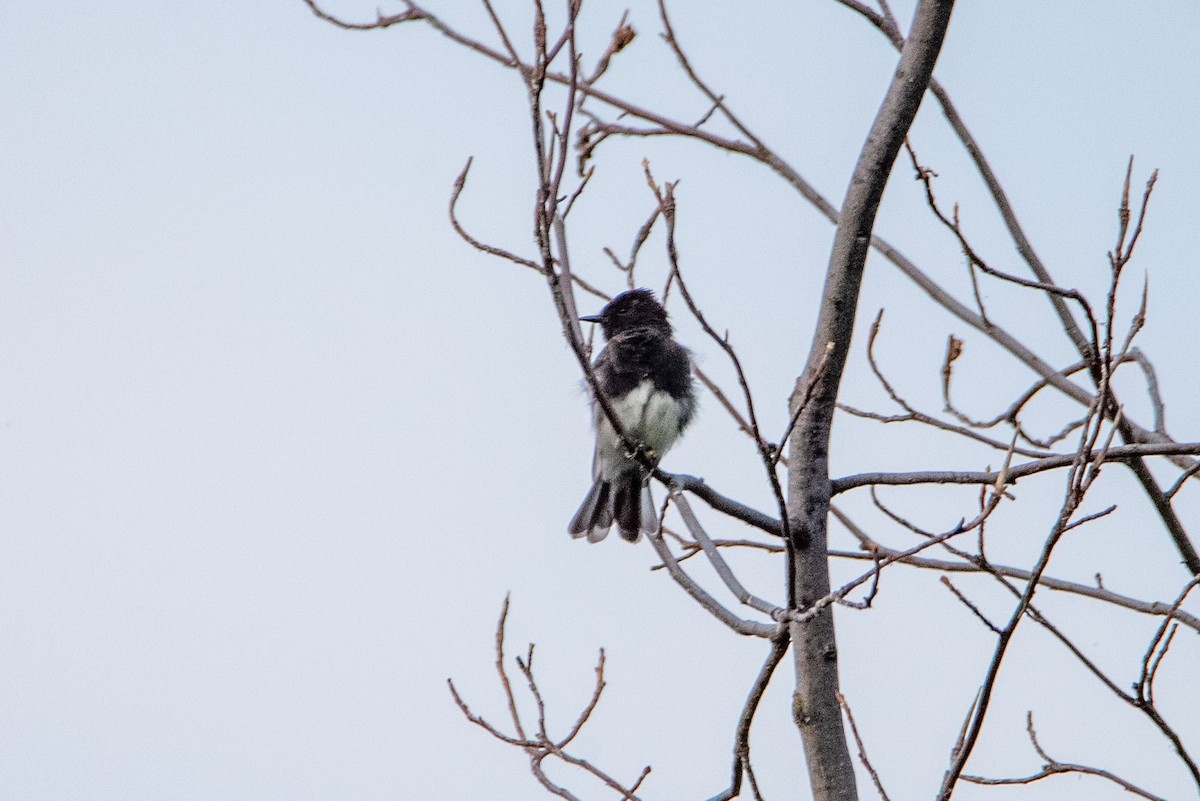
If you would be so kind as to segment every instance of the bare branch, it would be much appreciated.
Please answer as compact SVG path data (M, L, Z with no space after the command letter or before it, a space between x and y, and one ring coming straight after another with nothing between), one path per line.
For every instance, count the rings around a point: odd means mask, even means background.
M405 22L423 20L427 19L426 13L410 4L407 11L393 15L378 14L375 22L365 23L352 23L341 19L324 11L316 4L315 0L302 0L318 18L345 30L361 30L359 31L382 29Z
M456 206L459 198L464 188L473 158L469 158L466 164L454 183L449 203L449 215L452 226L462 239L477 250L512 262L521 266L525 266L538 272L543 272L542 267L533 261L518 256L504 249L486 244L474 238L462 227L456 216Z
M1163 620L1147 648L1142 661L1142 667L1138 681L1134 686L1135 693L1140 701L1153 706L1153 682L1159 666L1166 654L1175 630L1171 623L1169 616ZM1177 612L1187 597L1200 583L1200 575L1197 575L1184 585L1172 606L1172 611Z
M857 552L831 549L827 553L834 558L878 562L883 558L891 558L888 564L897 563L920 569L954 573L981 573L988 572L1022 581L1030 581L1031 571L988 561L985 568L980 562L981 557L964 554L965 561L954 561L915 556L899 556L900 552L883 545L869 536L836 506L831 506L831 512L863 545L866 550ZM1050 590L1078 595L1143 614L1173 620L1200 633L1200 618L1178 608L1175 604L1161 601L1145 601L1115 592L1102 586L1084 584L1044 575L1038 580L1041 585ZM783 546L749 540L716 539L711 542L718 548L748 548L782 554ZM690 556L704 552L699 544L684 541L683 545L688 554L676 561L682 562ZM679 478L700 482L693 476L675 476ZM777 527L770 532L778 535ZM1084 521L1076 521L1073 525L1077 525Z
M490 1L491 0L482 0L483 5L506 50L510 57L509 66L515 66L521 63L521 59L511 41L506 30L497 15Z
M831 492L835 495L861 486L932 484L994 484L1001 475L1001 471L914 471L903 473L865 473L834 479L831 483ZM1146 456L1184 455L1200 455L1200 443L1173 443L1168 445L1146 444L1115 446L1110 448L1088 451L1088 459L1102 462L1122 462ZM1006 477L1011 484L1020 479L1046 471L1072 467L1078 454L1064 454L1044 458L1010 467Z
M906 414L890 416L861 410L839 403L837 408L853 415L885 423L904 422L917 422L971 439L997 449L1009 450L1013 446L985 436L967 427L948 423L921 412L912 406L896 391L879 366L874 354L874 347L881 329L883 312L881 308L869 332L866 354L872 372L891 400L903 409ZM943 385L948 383L949 366L957 356L959 349L953 344L958 341L952 337L943 369ZM1046 456L1045 449L1035 451L1022 448L1016 452L1029 456ZM973 426L972 422L968 420L966 425Z
M977 606L973 603L955 587L948 577L942 576L939 581L949 589L954 596L964 605L993 633L999 635L1002 631L994 624L979 610Z
M485 730L494 737L508 744L524 748L535 747L536 743L524 739L514 738L501 732L481 717L473 713L459 694L451 679L447 679L447 684L455 702L467 719Z
M506 595L499 619L495 637L496 667L518 737L505 734L473 711L462 698L451 680L447 682L454 701L466 718L500 741L523 750L529 757L531 771L540 784L551 793L563 798L578 800L577 796L548 778L543 768L544 761L551 757L580 768L628 801L638 801L637 790L649 773L651 768L646 767L635 782L627 787L588 761L565 751L565 747L574 739L593 713L605 686L604 675L605 656L602 648L596 670L596 684L591 696L567 734L556 740L548 731L546 724L546 704L535 675L533 665L534 646L530 643L525 658L517 657L515 661L535 702L537 711L536 735L531 737L524 733L526 729L516 705L504 658L505 627L509 608L509 599Z
M749 423L735 407L721 388L714 383L701 369L693 365L693 373L713 395L734 420L740 431L753 438L755 434ZM770 445L770 443L761 443L765 445Z
M671 496L687 527L689 532L701 546L711 565L730 591L741 603L767 615L778 622L786 616L786 610L770 603L748 592L736 577L715 546L692 511L681 490L673 487Z
M859 732L851 710L843 695L839 693L837 697L844 713L857 746L859 759L870 776L882 801L890 801L877 772L871 764L867 756L864 744Z
M1172 500L1188 479L1196 475L1200 470L1200 462L1198 462L1183 472L1169 490L1166 491L1165 496L1168 500Z
M660 535L650 535L648 539L673 579L703 608L733 631L741 635L768 638L775 636L778 630L777 626L739 618L717 601L694 581L680 566L678 561L664 540Z
M1096 776L1105 779L1118 785L1128 792L1150 801L1166 801L1166 799L1151 793L1106 770L1078 764L1059 762L1048 755L1038 743L1032 720L1032 713L1027 713L1027 731L1034 748L1038 754L1045 762L1040 772L1029 776L1013 778L989 778L963 774L962 780L978 785L995 786L1031 784L1054 775L1077 774Z
M606 684L604 677L604 670L606 658L604 649L600 648L597 665L595 669L596 675L596 684L591 698L579 715L576 721L566 735L555 743L557 749L564 749L577 736L596 708Z
M669 18L664 0L657 0L664 29L663 38L670 47L680 65L694 85L712 102L714 108L720 110L729 122L759 150L765 150L763 143L755 136L725 104L723 96L718 95L698 76L680 45Z
M809 380L805 383L803 392L800 391L800 380L798 379L791 405L794 409L785 432L779 440L780 444L771 446L774 450L772 464L778 464L782 456L783 443L787 442L800 416L808 406L817 383L827 369L833 350L833 343L829 341L826 345L825 355L811 374L807 376Z
M774 672L786 653L790 642L786 627L781 627L776 635L771 639L772 646L749 693L738 720L735 735L731 784L728 789L712 797L709 801L728 801L738 796L740 792L743 772L754 782L750 761L749 737L754 716ZM757 797L758 792L755 787L754 791Z
M1071 516L1082 501L1087 488L1098 474L1098 468L1089 457L1100 430L1102 398L1098 398L1093 413L1096 422L1085 436L1069 473L1064 500L1056 522L1049 532L1031 576L1008 621L998 636L993 655L986 670L977 700L968 716L968 725L960 743L952 750L950 762L937 801L948 801L979 736L1000 669L1016 628L1029 609L1040 578L1047 566L1052 552L1063 536Z
M725 496L712 489L703 479L685 474L675 474L659 471L657 477L669 487L674 485L695 495L712 508L777 537L782 537L782 527L779 520Z
M1157 601L1145 601L1117 593L1102 587L1087 585L1043 575L1038 582L1047 589L1079 595L1143 614L1172 619L1200 633L1200 618L1175 608L1169 603ZM894 561L911 567L944 572L972 573L991 572L1006 577L1028 582L1031 577L1030 571L1020 568L988 562L988 571L973 561L953 561L911 556ZM830 550L829 555L837 558L857 560L871 560L896 554L894 550L877 544L878 554L859 552ZM754 544L765 550L774 547L767 544ZM725 543L719 540L715 543L720 547Z

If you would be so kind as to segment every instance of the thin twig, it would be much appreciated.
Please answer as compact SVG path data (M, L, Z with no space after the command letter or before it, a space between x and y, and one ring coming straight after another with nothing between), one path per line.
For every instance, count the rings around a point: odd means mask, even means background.
M1044 761L1043 767L1038 773L1023 777L1001 778L989 778L965 774L960 778L970 783L987 786L1024 785L1031 784L1054 775L1078 774L1094 776L1105 779L1116 784L1126 791L1149 801L1167 801L1106 770L1078 764L1059 762L1048 755L1037 741L1037 736L1033 726L1031 711L1027 716L1027 732L1035 751Z
M950 590L960 602L964 605L993 633L999 635L1002 631L984 615L975 604L970 601L946 576L942 576L939 581Z
M866 753L865 746L859 732L851 710L847 701L842 693L837 693L837 699L842 708L857 746L859 759L870 776L882 801L890 801L876 770L871 764Z

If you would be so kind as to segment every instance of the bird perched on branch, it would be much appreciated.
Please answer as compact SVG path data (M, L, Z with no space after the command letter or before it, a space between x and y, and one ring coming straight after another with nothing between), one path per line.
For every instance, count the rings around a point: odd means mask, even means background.
M593 364L597 387L593 388L593 421L596 438L593 466L593 485L568 527L571 536L597 542L605 537L615 520L624 540L637 542L643 533L652 534L658 529L657 513L649 488L650 471L632 453L640 445L646 460L655 466L694 417L696 400L688 351L674 341L667 313L648 289L634 289L614 297L598 315L581 317L582 321L599 323L608 343ZM596 390L606 399L626 438L618 434L595 394Z

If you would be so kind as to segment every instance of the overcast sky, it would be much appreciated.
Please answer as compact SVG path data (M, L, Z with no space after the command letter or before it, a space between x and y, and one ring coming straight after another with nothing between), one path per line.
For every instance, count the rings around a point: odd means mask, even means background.
M25 799L542 799L524 758L463 721L444 684L450 676L480 713L503 725L505 708L491 668L495 615L511 590L510 652L534 640L554 726L568 726L590 693L597 648L607 648L609 687L579 753L627 781L650 763L649 798L706 798L725 786L735 719L765 648L727 633L658 571L649 544L571 542L564 528L588 486L591 452L586 398L539 276L472 251L451 230L445 209L455 175L475 157L459 213L479 238L531 255L533 166L523 88L514 76L417 25L353 34L317 20L299 0L64 4L5 0L0 18L0 798ZM1135 187L1156 167L1162 172L1119 319L1127 321L1149 274L1151 320L1139 343L1157 363L1172 435L1200 441L1197 246L1200 10L1192 3L961 2L937 71L1000 173L1036 246L1060 283L1103 297L1125 162L1135 153ZM764 167L693 144L645 140L607 144L571 231L575 268L612 293L622 286L601 248L624 254L653 205L640 170L646 156L659 180L679 180L680 248L693 293L741 350L768 432L785 428L787 396L807 346L833 229ZM837 204L897 57L881 36L831 0L677 4L677 32L701 70L755 131ZM992 648L992 636L926 572L889 572L874 611L837 610L844 689L893 798L930 798ZM1058 759L1105 765L1171 799L1196 792L1166 742L1030 625L1023 628L971 771L999 776L1035 773L1041 762L1024 741L1024 713L1033 709L1045 747ZM1186 577L1129 478L1113 468L1109 493L1122 512L1065 541L1052 573L1168 602ZM858 331L886 306L880 359L912 400L940 410L939 368L947 335L969 333L876 257L869 262ZM1000 458L936 434L839 418L832 470L982 468ZM972 170L932 103L924 106L912 142L997 267L1025 274ZM631 8L638 39L614 61L608 90L689 120L706 111L664 49L653 3ZM755 455L708 396L699 422L666 462L760 508L771 508ZM901 160L876 228L966 300L971 292L955 244L930 222L922 192ZM1070 598L1045 601L1125 687L1157 621ZM786 718L792 672L786 662L768 693L753 744L768 798L789 798L805 781L797 733ZM991 533L996 557L1031 565L1062 482L1026 483ZM977 338L961 362L960 400L981 417L1001 410L1032 376ZM1183 632L1162 671L1160 692L1191 752L1200 751L1197 636ZM991 284L986 295L1000 319L1060 366L1075 358L1042 299ZM972 493L888 497L931 528L949 526L972 509ZM894 412L863 364L860 334L842 398L854 406ZM1115 786L1071 777L1027 788L1021 798L1126 798ZM595 60L625 5L596 1L586 7L584 57ZM673 306L680 336L718 379L731 379L720 352ZM779 562L744 556L735 562L757 594L781 599ZM667 274L658 234L642 255L641 280L657 290ZM447 17L482 37L490 36L481 7L454 2ZM1010 602L986 582L960 584L1001 620ZM527 53L524 3L499 3ZM1200 531L1196 489L1177 499L1185 524ZM376 4L342 0L330 10L371 20ZM1130 412L1149 423L1137 383L1129 383ZM717 535L745 536L745 528L710 517ZM879 524L864 495L845 504ZM963 787L961 799L1018 795ZM860 571L839 563L834 580Z

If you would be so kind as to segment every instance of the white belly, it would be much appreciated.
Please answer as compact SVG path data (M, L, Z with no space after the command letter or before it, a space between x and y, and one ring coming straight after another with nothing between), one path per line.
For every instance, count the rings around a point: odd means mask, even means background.
M630 438L641 443L655 454L660 459L678 438L682 411L681 404L664 391L655 388L653 382L645 380L622 398L611 401L610 405ZM607 419L603 409L597 404L596 413L598 432L598 470L604 465L613 468L613 472L624 472L616 468L627 461L626 450Z

